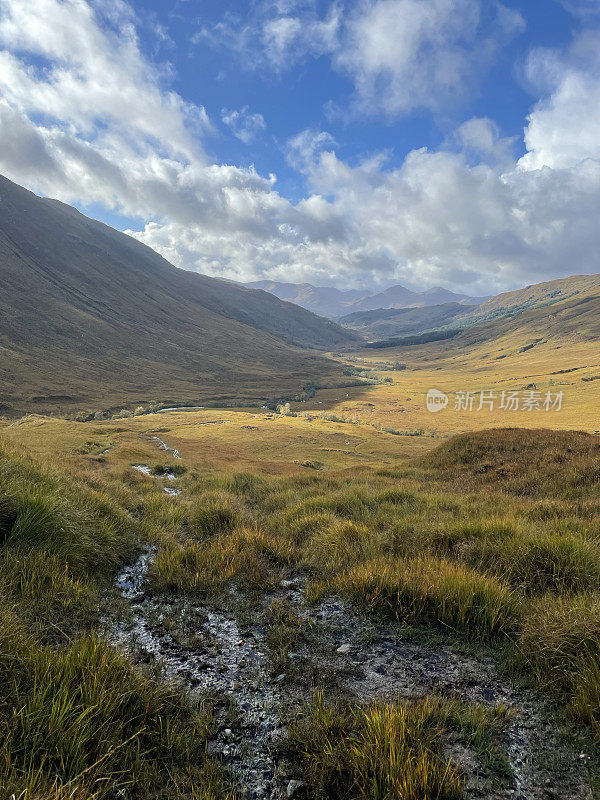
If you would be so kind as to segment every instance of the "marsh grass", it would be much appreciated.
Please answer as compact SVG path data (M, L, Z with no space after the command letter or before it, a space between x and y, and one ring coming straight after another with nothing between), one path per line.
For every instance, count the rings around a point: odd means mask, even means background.
M132 668L127 659L94 638L79 639L64 649L41 646L19 629L18 622L2 614L0 625L0 797L7 800L12 794L53 798L73 793L77 797L111 798L124 792L127 796L154 797L225 797L227 790L219 770L205 755L205 743L213 728L211 716L192 706L180 692L166 685L159 685Z
M134 555L139 535L157 538L165 522L173 528L181 526L181 512L155 492L101 480L82 473L42 467L13 453L0 450L0 800L18 797L51 800L74 798L101 800L117 796L141 798L190 798L212 800L233 796L218 764L205 757L205 742L214 727L209 713L195 707L177 688L159 684L132 667L128 660L94 637L91 627L96 623L100 594L120 564Z
M308 782L315 796L341 800L390 800L395 797L404 800L456 800L463 797L463 778L458 768L444 753L445 736L454 731L466 745L474 748L482 760L492 764L498 754L493 735L505 718L505 709L492 710L429 697L420 700L362 706L329 706L324 701L322 693L318 692L301 719L291 728L286 748L297 759L303 778ZM505 771L505 762L499 759Z
M271 537L259 530L246 528L214 537L210 540L200 542L188 540L181 546L172 540L162 547L152 565L149 576L151 587L155 592L173 592L185 595L205 594L222 590L232 581L251 589L266 589L275 586L282 578L284 565L290 564L290 552L285 543Z
M400 559L392 563L382 560L366 563L340 575L321 586L317 585L313 591L313 598L317 593L337 592L380 613L400 619L435 625L445 630L480 639L513 632L517 627L521 614L519 598L505 585L496 578L479 573L462 565L429 556L423 556L411 559Z
M560 701L600 736L600 481L595 479L599 446L586 435L489 432L446 441L431 457L406 469L358 469L279 477L230 472L202 472L192 467L177 482L185 493L175 500L164 495L162 482L140 475L126 466L41 467L32 460L0 450L0 601L6 610L0 618L0 633L11 658L1 664L7 689L0 688L0 725L6 730L12 715L22 707L21 736L36 746L19 749L12 733L0 751L0 784L28 788L31 798L59 800L72 776L91 765L79 790L85 800L124 780L125 797L163 797L152 759L170 782L167 797L220 798L227 790L218 769L200 754L210 719L201 715L198 729L184 700L169 700L148 723L150 732L138 734L137 709L119 701L105 671L104 658L132 696L164 690L133 670L124 677L125 664L91 637L100 594L120 564L132 558L140 539L157 543L157 556L149 573L152 591L209 599L234 585L254 599L300 569L308 573L308 601L336 593L373 613L419 628L436 629L436 636L468 647L485 642L517 672ZM429 702L363 709L331 708L320 702L300 724L304 775L319 792L326 786L332 797L396 797L400 786L406 798L455 797L462 779L441 755L441 732L458 729L465 718L472 747L498 761L484 742L489 722L478 727L464 710L451 714ZM290 654L302 635L301 624L288 607L271 605L267 638L273 671L292 672ZM78 698L81 721L57 686L51 691L42 676L83 675L74 667L85 662L89 680L97 673L99 693ZM88 716L100 732L93 758L107 756L97 765L85 759ZM65 733L52 733L61 718L72 722L73 740ZM112 754L108 728L111 713L117 749ZM40 677L35 686L24 679L28 670ZM41 754L43 730L52 757ZM98 706L106 690L106 717Z

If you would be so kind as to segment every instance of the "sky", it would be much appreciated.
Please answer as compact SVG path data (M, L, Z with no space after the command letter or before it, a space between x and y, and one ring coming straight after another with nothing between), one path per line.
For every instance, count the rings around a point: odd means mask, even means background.
M218 0L0 0L0 173L34 191L67 202L153 247L176 266L242 282L263 279L377 290L398 282L416 290L439 286L476 295L487 295L554 278L600 270L600 0Z

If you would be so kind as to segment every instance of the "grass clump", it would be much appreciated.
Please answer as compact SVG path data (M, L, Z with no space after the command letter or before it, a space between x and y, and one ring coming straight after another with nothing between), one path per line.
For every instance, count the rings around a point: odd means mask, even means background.
M290 561L290 550L285 544L257 529L239 529L230 534L214 537L207 542L187 541L180 547L174 540L161 548L150 570L150 579L153 589L158 592L175 592L186 595L193 595L218 591L234 580L251 589L264 589L272 587L281 579L282 567Z
M202 715L180 693L165 685L160 685L133 669L127 659L94 638L84 638L61 650L40 645L20 630L17 620L3 613L0 623L0 798L7 800L11 795L44 798L71 796L100 799L118 796L146 798L169 797L225 798L227 790L219 768L205 756L205 744L213 729L210 716Z
M352 566L360 562L372 560L381 554L381 542L377 532L366 525L346 520L336 519L330 524L323 527L311 537L304 550L304 562L308 565L327 572L336 572Z
M179 464L157 464L152 467L151 472L152 475L158 477L170 474L179 477L183 475L187 472L187 468L183 465Z
M392 563L382 560L366 563L334 579L327 588L342 594L377 611L426 624L433 624L441 628L476 638L489 638L501 633L514 631L520 617L520 604L516 595L497 578L479 573L462 565L430 556L422 556L408 559L399 559Z
M507 538L503 540L487 540L471 554L471 559L481 567L503 576L511 585L524 591L537 593L552 592L557 594L583 592L600 587L600 551L596 543L570 535L551 534L544 536Z
M190 529L194 536L200 539L232 531L242 521L240 510L233 497L225 492L207 492L195 499L189 511L188 518Z
M473 746L481 753L495 750L492 740L493 730L503 712L495 713L482 708L428 697L420 700L363 706L326 706L321 693L317 693L300 721L291 727L286 747L297 759L303 776L315 797L326 797L332 800L391 800L395 798L411 800L459 800L463 795L463 778L457 766L444 756L444 734L456 731L468 746Z

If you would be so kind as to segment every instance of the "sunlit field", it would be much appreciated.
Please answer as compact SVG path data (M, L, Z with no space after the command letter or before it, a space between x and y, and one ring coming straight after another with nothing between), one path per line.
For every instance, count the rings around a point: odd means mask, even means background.
M451 740L471 749L495 791L509 791L513 773L504 745L512 712L501 705L486 706L458 697L381 697L365 707L313 664L310 681L294 664L294 652L316 632L311 611L333 596L363 619L398 630L401 637L440 644L492 659L508 682L528 687L553 704L556 723L585 753L594 784L594 743L600 718L600 494L600 436L549 430L558 416L544 415L548 430L494 430L451 438L452 429L407 436L380 429L364 413L355 424L330 420L309 403L310 413L291 416L266 410L170 412L85 424L33 416L1 425L0 509L3 681L9 689L2 704L2 797L27 789L31 797L85 797L227 797L243 791L238 779L205 748L223 729L210 694L192 694L131 663L102 643L99 611L116 571L147 544L156 550L143 591L159 605L166 596L176 603L233 608L240 628L263 619L270 673L295 687L284 711L290 730L277 747L310 796L355 797L460 798L469 778L468 768L447 749ZM393 396L412 375L427 385L429 372L389 372L395 383L376 386L362 394L376 402L373 419L399 419ZM279 586L300 578L306 611L278 598ZM168 497L164 490L176 486L180 494Z

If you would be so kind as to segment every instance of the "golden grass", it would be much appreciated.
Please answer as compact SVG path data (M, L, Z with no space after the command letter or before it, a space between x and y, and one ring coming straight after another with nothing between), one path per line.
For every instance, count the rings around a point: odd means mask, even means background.
M503 718L503 709L494 710L428 697L413 702L401 701L391 704L374 704L367 706L329 706L324 701L322 693L317 692L301 721L292 727L286 746L300 758L304 776L316 796L340 800L458 800L463 797L463 777L455 764L443 755L444 737L454 730L467 746L473 746L483 760L494 751L493 732Z

